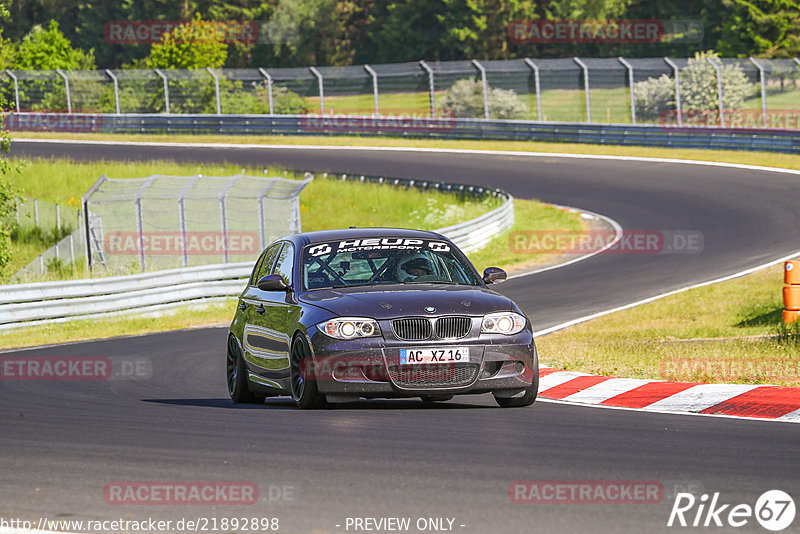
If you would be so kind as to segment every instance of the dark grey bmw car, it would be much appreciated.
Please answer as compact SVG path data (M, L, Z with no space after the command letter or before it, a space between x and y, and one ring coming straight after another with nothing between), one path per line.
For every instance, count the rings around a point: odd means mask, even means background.
M531 323L514 302L487 287L506 279L506 273L498 268L488 268L481 277L463 253L446 237L433 232L385 228L353 229L313 232L287 236L270 245L257 260L247 287L239 297L238 308L229 330L227 348L227 385L233 402L261 402L268 396L292 396L300 408L320 408L330 401L386 397L418 397L427 402L450 400L456 394L491 393L501 407L528 406L535 401L538 389L538 360Z

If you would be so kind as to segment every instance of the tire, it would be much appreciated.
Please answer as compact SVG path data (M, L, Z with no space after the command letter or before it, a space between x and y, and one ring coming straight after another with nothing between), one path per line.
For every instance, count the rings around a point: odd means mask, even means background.
M263 403L266 397L253 394L249 389L248 385L247 372L242 354L235 337L232 334L228 339L227 355L226 362L226 373L228 392L234 403Z
M310 362L312 357L310 347L302 334L297 334L292 344L290 364L290 379L292 396L300 409L318 409L326 406L326 401L325 396L319 393L316 379L312 376L306 377L306 371L309 367L308 362Z
M451 400L455 396L451 395L424 395L420 397L423 402L427 404L437 402L443 402Z
M532 385L524 390L524 394L517 396L508 398L494 396L495 400L499 406L503 408L524 407L529 406L534 403L538 395L539 375L538 360L533 370L533 378Z

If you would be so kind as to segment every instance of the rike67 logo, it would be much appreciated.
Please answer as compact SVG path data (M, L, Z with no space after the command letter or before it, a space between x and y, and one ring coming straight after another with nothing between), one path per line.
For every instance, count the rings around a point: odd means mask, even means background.
M774 532L782 531L791 525L795 517L796 511L795 504L791 496L780 490L769 490L762 494L756 501L754 506L745 503L735 504L725 503L720 498L720 493L716 492L712 495L704 494L697 498L692 493L677 493L667 524L668 527L676 526L683 527L709 527L709 526L738 528L752 524L753 518L761 527Z

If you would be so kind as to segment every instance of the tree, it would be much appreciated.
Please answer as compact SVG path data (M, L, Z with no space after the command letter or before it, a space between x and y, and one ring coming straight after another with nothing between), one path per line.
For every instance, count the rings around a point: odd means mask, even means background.
M86 52L80 49L73 48L70 42L59 29L59 25L56 21L51 20L46 30L41 25L34 26L17 47L14 56L14 68L24 70L51 70L60 68L66 70L90 70L95 68L94 55L93 49Z
M785 58L800 55L800 0L721 0L724 8L721 27L722 31L717 47L723 55L744 57L752 55L771 58Z
M221 68L225 63L227 56L227 44L223 43L222 36L218 34L216 25L211 21L204 20L198 13L191 22L177 26L170 32L164 34L160 43L153 44L150 54L142 61L149 68L180 69Z
M10 249L11 245L10 230L6 224L9 216L14 211L18 198L18 192L2 178L12 170L11 165L7 158L10 150L11 140L9 133L5 128L5 113L9 110L4 97L0 92L0 278L5 278L11 255ZM0 19L9 15L6 0L0 0Z

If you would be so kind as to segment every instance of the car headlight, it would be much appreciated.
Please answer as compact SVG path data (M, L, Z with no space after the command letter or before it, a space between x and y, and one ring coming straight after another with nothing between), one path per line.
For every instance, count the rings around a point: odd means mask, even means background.
M525 317L515 312L500 312L489 314L483 317L481 329L481 333L496 333L508 335L516 334L524 329L527 321Z
M381 332L377 321L367 318L355 318L344 317L334 319L318 324L317 327L320 331L332 338L345 340L350 339L380 336Z

